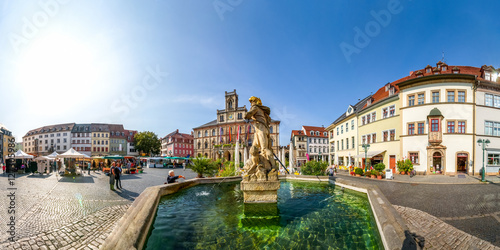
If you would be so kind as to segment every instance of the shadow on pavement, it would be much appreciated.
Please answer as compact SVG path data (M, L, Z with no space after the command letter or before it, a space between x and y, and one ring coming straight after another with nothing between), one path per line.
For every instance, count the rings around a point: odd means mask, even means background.
M27 178L38 178L43 179L53 176L50 174L51 175L47 174L42 175L38 174L31 174L33 175L28 175Z
M128 175L122 175L120 178L123 180L140 179L142 178L140 177L135 174L126 174Z
M71 183L94 183L94 177L92 176L60 176L58 181L60 182Z
M114 189L116 190L115 192L121 197L128 200L133 201L139 196L139 193L137 193L123 188L121 189Z

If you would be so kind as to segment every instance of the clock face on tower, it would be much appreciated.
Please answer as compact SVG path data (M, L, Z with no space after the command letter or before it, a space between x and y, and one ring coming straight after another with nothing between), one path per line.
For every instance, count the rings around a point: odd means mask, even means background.
M228 116L228 120L233 120L234 116L233 114L229 114Z

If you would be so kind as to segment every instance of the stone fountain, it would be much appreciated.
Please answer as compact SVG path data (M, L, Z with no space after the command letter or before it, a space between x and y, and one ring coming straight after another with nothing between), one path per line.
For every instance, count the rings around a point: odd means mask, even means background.
M244 164L244 171L242 175L242 180L240 187L243 192L245 203L277 203L277 192L280 187L280 183L278 179L278 169L274 157L274 153L271 147L270 129L269 128L271 120L270 115L270 108L262 105L261 99L252 96L249 100L251 104L251 109L246 113L245 119L254 121L254 139L249 151L250 157Z

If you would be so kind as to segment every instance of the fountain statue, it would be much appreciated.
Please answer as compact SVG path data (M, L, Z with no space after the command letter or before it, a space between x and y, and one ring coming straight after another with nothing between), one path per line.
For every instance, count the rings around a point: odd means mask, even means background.
M271 147L271 142L269 125L271 121L270 114L270 108L262 105L260 98L252 96L249 100L251 104L251 108L245 116L245 120L254 120L254 139L249 151L249 158L245 163L242 175L241 189L244 194L244 203L277 203L277 191L280 187L280 183L278 179L278 169L274 157L274 153Z

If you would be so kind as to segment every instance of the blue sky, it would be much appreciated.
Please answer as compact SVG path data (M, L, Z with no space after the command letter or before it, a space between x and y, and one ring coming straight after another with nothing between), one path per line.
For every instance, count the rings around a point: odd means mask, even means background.
M497 17L500 3L496 1L478 1L473 4L468 1L287 1L283 0L151 1L63 1L49 0L23 1L0 1L0 121L20 139L28 130L46 125L70 122L84 123L93 122L123 123L127 129L148 130L163 136L176 129L185 132L216 118L216 109L224 109L224 91L238 90L241 106L253 95L260 97L265 105L271 107L273 119L282 120L280 144L288 144L291 129L298 129L303 125L327 126L352 104L389 82L408 75L410 71L441 61L443 50L447 64L478 66L485 64L499 68L500 21ZM355 51L347 57L341 48L341 43ZM356 31L360 29L368 39L360 40Z

